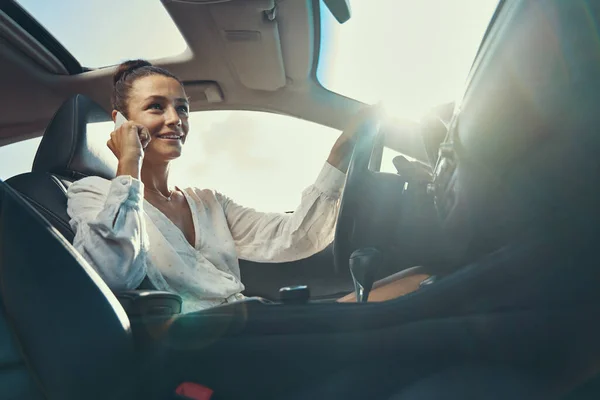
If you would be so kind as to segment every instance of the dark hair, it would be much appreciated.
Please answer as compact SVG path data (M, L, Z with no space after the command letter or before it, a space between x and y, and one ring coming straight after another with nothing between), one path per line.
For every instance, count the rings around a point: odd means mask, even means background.
M153 66L149 61L139 59L126 61L119 65L113 76L113 89L111 98L112 108L120 112L127 118L127 103L130 91L134 82L139 78L152 75L160 75L176 79L183 87L183 83L173 74L164 68Z

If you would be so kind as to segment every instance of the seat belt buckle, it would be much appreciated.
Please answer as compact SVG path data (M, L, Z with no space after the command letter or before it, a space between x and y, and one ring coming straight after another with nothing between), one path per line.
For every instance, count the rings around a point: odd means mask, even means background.
M195 383L189 382L183 382L176 388L175 393L183 399L198 400L210 400L214 392L213 390L203 385Z

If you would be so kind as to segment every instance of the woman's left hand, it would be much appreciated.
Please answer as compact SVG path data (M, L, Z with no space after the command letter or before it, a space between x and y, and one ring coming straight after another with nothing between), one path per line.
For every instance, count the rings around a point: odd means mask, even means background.
M349 165L350 158L354 148L358 131L361 124L366 118L377 117L381 110L379 105L367 105L361 109L351 118L349 123L334 144L327 160L328 163L342 172L346 173Z

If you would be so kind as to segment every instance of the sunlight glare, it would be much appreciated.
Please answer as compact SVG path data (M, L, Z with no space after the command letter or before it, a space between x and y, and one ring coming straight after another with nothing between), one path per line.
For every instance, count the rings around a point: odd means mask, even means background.
M375 2L351 0L352 18L344 24L338 24L328 10L322 5L323 45L317 78L327 89L367 103L383 102L388 110L397 117L417 119L426 111L437 105L454 100L459 96L482 38L499 0L379 0Z

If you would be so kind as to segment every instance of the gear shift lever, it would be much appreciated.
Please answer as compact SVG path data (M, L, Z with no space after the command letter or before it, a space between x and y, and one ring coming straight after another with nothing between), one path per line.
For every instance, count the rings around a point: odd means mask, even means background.
M376 248L368 247L370 248L362 248L355 251L351 254L349 261L349 266L355 287L356 299L357 302L367 302L370 292L372 288L377 270L382 262L382 253Z

